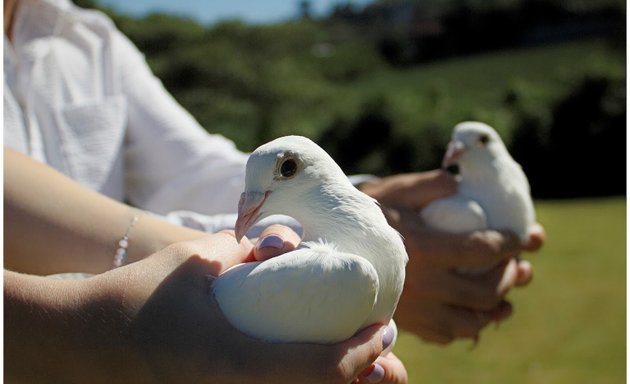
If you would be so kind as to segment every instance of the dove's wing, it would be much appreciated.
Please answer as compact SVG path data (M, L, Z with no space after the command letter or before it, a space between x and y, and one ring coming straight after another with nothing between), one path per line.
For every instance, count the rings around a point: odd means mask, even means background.
M274 342L300 342L333 343L349 338L363 325L373 308L378 290L378 278L375 269L368 261L355 255L339 252L330 246L322 244L290 252L264 262L243 264L224 273L212 284L215 298L227 318L236 328L253 337Z
M458 195L447 197L433 202L421 211L421 215L426 224L434 228L447 232L460 233L478 230L488 229L487 215L481 206L474 200ZM459 273L466 274L480 274L486 272L497 264L477 267L460 267L456 269Z
M423 209L420 214L427 225L440 230L459 233L483 229L487 228L487 220L486 215L483 209L476 201L457 195L436 200Z

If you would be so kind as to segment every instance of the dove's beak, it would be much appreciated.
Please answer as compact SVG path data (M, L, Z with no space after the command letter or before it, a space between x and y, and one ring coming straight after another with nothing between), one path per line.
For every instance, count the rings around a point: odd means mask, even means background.
M464 144L460 141L451 141L448 145L446 153L443 159L442 166L445 169L452 165L454 165L459 159L465 150Z
M241 195L238 207L238 217L235 226L235 233L236 239L240 242L241 238L245 235L250 228L256 223L260 216L260 211L271 191L263 192L243 192Z

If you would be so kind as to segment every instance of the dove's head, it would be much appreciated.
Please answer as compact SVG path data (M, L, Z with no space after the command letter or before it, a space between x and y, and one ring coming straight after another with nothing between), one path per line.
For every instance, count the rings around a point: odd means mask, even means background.
M250 156L247 162L246 171L245 191L241 194L238 210L238 217L235 228L237 238L239 241L253 224L266 217L275 214L282 214L294 217L300 222L299 213L308 212L308 202L317 194L312 191L321 190L322 186L345 183L351 186L344 173L329 155L320 147L311 140L301 136L285 136L272 141L257 148Z
M503 141L495 130L487 124L479 122L463 122L456 125L453 131L452 138L448 145L447 151L444 157L442 165L445 169L456 164L463 175L470 170L471 171L483 170L496 159L505 155L509 155Z

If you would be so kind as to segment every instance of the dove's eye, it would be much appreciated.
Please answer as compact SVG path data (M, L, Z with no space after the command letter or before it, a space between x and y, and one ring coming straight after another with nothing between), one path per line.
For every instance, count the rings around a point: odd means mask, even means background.
M279 174L284 178L290 178L294 176L297 172L298 168L298 164L296 160L293 158L285 158L287 159L283 159L280 165L279 170Z
M481 135L480 135L478 140L483 146L487 145L490 140L490 137L488 135L483 134Z

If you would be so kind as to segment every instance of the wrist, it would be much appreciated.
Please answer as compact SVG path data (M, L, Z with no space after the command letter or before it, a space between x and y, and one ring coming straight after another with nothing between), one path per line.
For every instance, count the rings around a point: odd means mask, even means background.
M148 366L145 354L141 346L133 335L133 321L140 308L135 308L129 303L136 303L128 296L133 296L133 291L130 287L132 276L128 268L121 268L98 275L86 281L85 294L81 301L79 310L84 321L77 326L89 328L82 344L90 350L99 351L95 356L86 356L85 367L91 367L88 371L91 375L98 371L104 382L151 382L155 380Z
M174 243L198 239L207 235L205 232L173 224L151 214L144 214L135 225L134 229L129 238L128 252L126 265L143 259L152 254L161 250Z

